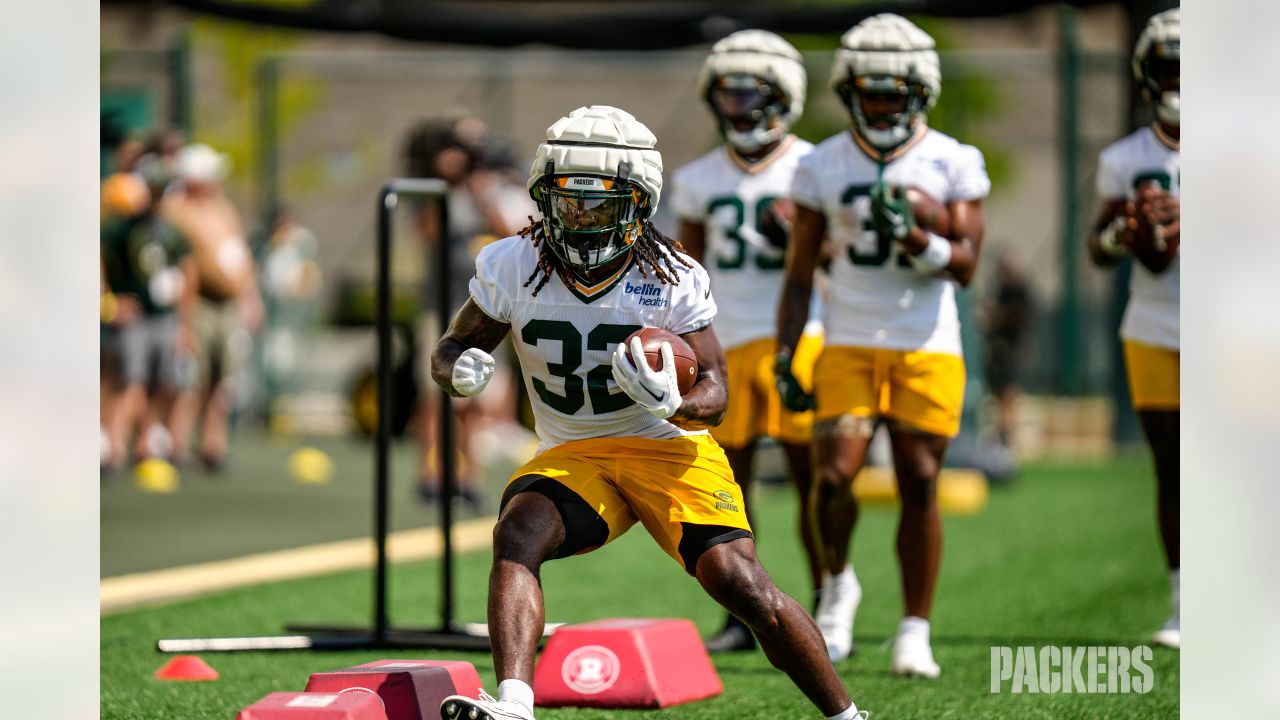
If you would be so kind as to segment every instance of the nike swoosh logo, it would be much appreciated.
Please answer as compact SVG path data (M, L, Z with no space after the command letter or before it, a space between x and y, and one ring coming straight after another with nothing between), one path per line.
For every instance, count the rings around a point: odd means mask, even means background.
M704 299L709 299L711 292L708 288L704 294Z
M642 385L643 389L652 397L659 402L663 402L665 397L665 392L661 394L655 394L646 386Z

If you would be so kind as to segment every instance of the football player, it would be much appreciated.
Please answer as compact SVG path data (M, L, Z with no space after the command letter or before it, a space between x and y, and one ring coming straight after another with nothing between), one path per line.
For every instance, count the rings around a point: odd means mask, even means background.
M849 545L859 509L850 491L878 422L888 426L902 507L896 542L906 609L894 643L892 669L896 674L934 678L940 671L930 649L929 622L940 559L941 531L935 488L947 444L959 429L965 378L954 286L968 284L974 274L984 230L982 201L991 188L980 152L928 127L925 115L939 97L941 75L933 38L897 14L868 17L844 34L833 65L831 85L851 115L853 129L828 138L799 162L792 190L796 213L778 322L778 387L787 406L807 407L811 400L789 369L808 316L813 272L824 232L832 241L831 283L824 320L826 343L814 369L817 520L825 568L817 618L833 661L851 653L853 622L862 591L849 560Z
M490 352L511 332L533 405L540 452L514 474L502 497L489 586L488 618L498 683L498 698L452 696L441 703L442 718L532 719L534 659L545 621L539 569L545 561L595 550L620 536L637 521L710 595L751 627L775 665L785 671L825 716L844 720L860 716L825 655L821 633L801 605L778 590L758 561L737 485L723 452L706 431L723 419L726 402L724 356L711 324L716 308L705 271L649 222L662 190L662 163L653 134L630 114L608 106L579 108L550 126L533 162L527 185L543 216L523 232L488 245L478 256L469 298L432 354L433 378L453 396L472 396L484 389L495 367ZM663 344L661 370L651 369L638 338L628 348L623 341L641 327L659 327L681 336L693 349L701 369L692 390L680 395L670 344Z
M797 161L813 149L811 144L788 132L803 110L807 79L800 54L782 37L760 30L741 30L717 42L704 62L699 79L699 91L716 120L725 144L676 171L673 177L674 204L680 220L679 239L687 253L705 266L718 302L716 333L725 349L729 402L724 421L710 432L724 450L742 491L744 505L750 518L752 505L750 489L757 440L764 434L778 439L783 447L792 480L801 498L799 529L815 590L821 573L807 502L811 483L812 412L794 413L782 407L774 387L775 319L791 215L788 197ZM754 649L755 641L744 623L729 614L723 629L706 643L711 652ZM802 338L793 371L808 385L812 362L821 346L820 324L814 323L818 331Z
M1177 8L1152 16L1139 37L1132 58L1132 67L1145 99L1154 105L1155 121L1105 148L1099 156L1097 186L1102 205L1087 242L1096 264L1112 267L1130 254L1137 260L1132 269L1130 296L1120 329L1133 405L1138 414L1153 455L1158 488L1157 517L1172 585L1173 617L1153 636L1156 643L1175 648L1180 647L1179 566L1180 336L1179 303L1180 184L1179 125L1180 57L1180 14Z

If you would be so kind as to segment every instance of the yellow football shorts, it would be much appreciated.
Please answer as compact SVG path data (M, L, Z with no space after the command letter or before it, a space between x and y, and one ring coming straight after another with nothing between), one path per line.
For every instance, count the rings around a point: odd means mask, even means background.
M776 387L774 368L776 341L771 338L764 338L726 351L728 404L724 421L710 432L722 447L741 448L765 434L788 443L808 443L812 438L813 412L795 413L783 408ZM813 366L822 349L822 333L813 333L802 336L793 358L792 371L805 390L812 390Z
M815 420L820 422L849 414L864 417L883 417L924 432L953 438L959 431L966 375L963 360L960 356L943 353L846 346L827 346L816 362L814 383L817 405Z
M1123 345L1129 385L1133 407L1137 410L1180 410L1180 351L1126 340Z
M537 491L555 501L566 524L566 541L558 557L586 553L618 538L638 520L671 558L693 575L697 558L712 545L743 537L752 537L737 484L721 447L707 435L664 439L624 438L597 438L564 443L539 454L515 472L503 497L504 506L518 492ZM574 508L595 511L585 521Z

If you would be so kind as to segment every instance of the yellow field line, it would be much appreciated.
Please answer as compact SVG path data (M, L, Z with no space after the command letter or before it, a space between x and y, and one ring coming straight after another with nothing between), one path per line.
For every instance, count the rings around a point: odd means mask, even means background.
M100 581L100 614L105 615L125 609L158 604L261 583L301 578L334 572L372 567L375 560L375 548L371 538L335 542L155 571L106 578ZM388 538L388 561L405 562L439 557L443 549L443 538L437 527L393 533ZM455 552L466 552L489 547L496 517L485 517L455 525L453 538Z

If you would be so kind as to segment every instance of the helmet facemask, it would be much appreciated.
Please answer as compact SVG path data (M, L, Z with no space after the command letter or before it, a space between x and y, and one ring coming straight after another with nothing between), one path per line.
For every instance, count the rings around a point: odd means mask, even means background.
M888 75L864 75L854 76L851 72L849 77L837 87L837 92L850 112L857 132L873 146L882 151L889 151L901 145L911 137L917 120L922 114L928 103L928 91L923 83ZM863 98L872 99L884 99L883 105L901 108L887 113L869 115L863 108Z
M546 239L555 255L572 271L587 271L603 266L625 254L639 236L650 208L648 194L637 184L629 180L630 166L622 161L614 178L583 174L556 175L553 161L547 161L543 176L533 188L532 194L542 213Z
M722 135L729 144L742 153L753 153L783 138L789 129L782 119L789 112L789 101L781 88L765 79L751 74L735 73L718 77L710 85L705 99L717 119Z
M1153 44L1141 64L1141 82L1143 95L1153 103L1159 120L1174 126L1179 125L1180 119L1180 40L1170 40Z

